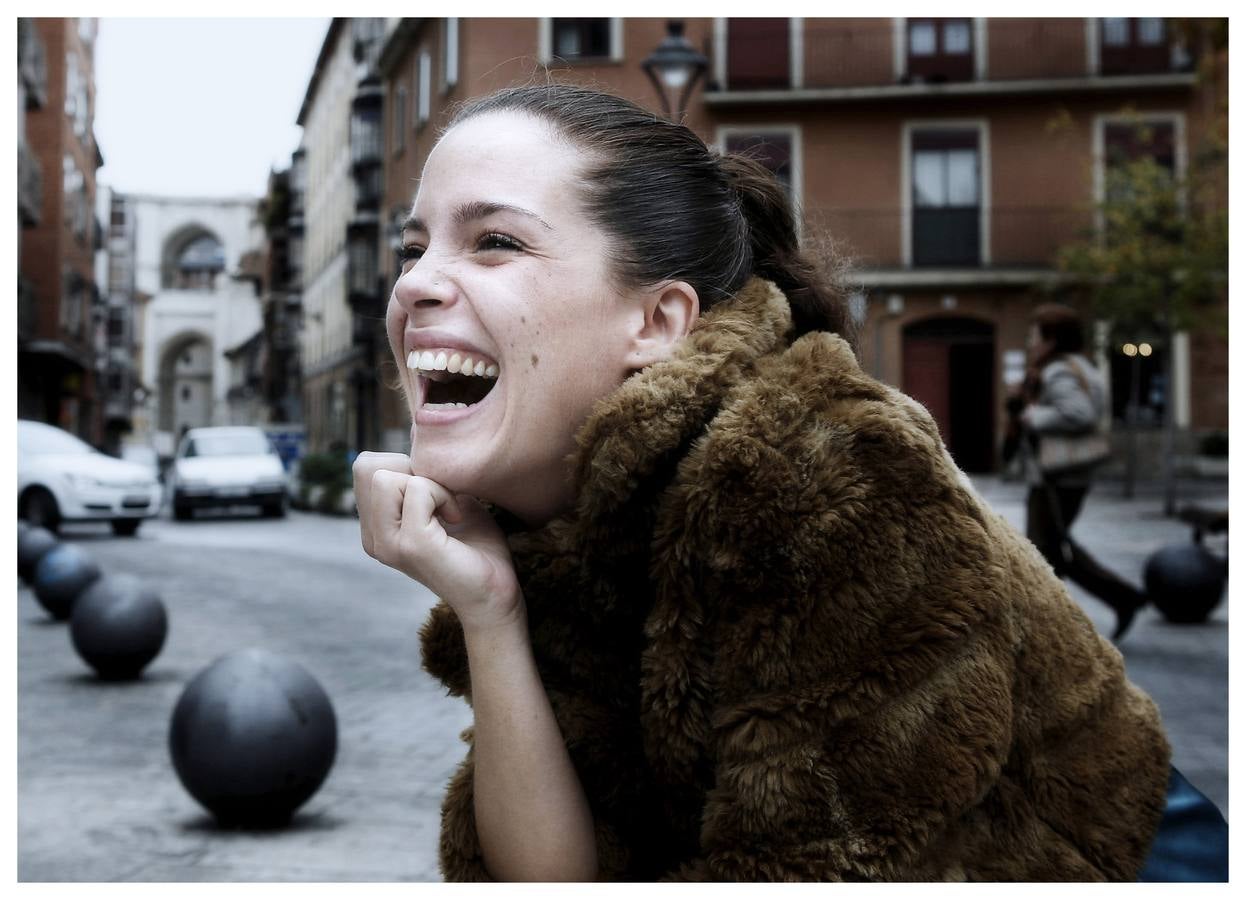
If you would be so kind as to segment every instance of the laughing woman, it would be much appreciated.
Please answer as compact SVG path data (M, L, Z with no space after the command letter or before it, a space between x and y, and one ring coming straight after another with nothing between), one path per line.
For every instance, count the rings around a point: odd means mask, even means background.
M1169 749L1154 704L1125 678L1120 654L1099 636L1038 552L984 504L950 459L926 410L857 367L841 298L803 257L785 192L756 162L711 151L691 132L610 95L565 85L507 89L464 107L428 157L409 222L386 325L413 418L411 455L362 454L354 467L363 543L367 553L429 587L440 599L421 633L424 666L474 710L467 755L444 797L440 859L447 880L1132 880L1142 865L1164 805Z

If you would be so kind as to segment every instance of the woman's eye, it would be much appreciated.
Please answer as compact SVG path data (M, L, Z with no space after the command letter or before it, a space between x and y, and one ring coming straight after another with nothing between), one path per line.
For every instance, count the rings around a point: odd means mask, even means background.
M408 271L414 263L420 259L424 252L424 248L416 245L404 245L398 250L398 255L400 262L400 268L402 272Z
M517 251L523 249L521 244L509 236L499 233L487 233L478 240L477 248L479 251L500 250Z

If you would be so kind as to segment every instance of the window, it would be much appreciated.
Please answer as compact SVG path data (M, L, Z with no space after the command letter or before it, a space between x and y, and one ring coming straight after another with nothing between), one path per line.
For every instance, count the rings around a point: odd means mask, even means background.
M567 61L583 59L612 58L611 18L554 18L552 22L552 55Z
M419 77L416 112L416 124L418 128L428 121L430 116L431 94L431 57L428 51L424 50L419 55Z
M1165 22L1163 18L1105 18L1100 21L1100 54L1102 74L1130 74L1170 71L1172 58Z
M972 21L967 18L925 18L907 20L907 77L912 81L932 83L969 80L973 78L974 52Z
M126 333L127 314L124 307L113 306L109 308L108 315L108 337L115 342L124 340Z
M914 265L978 265L980 261L981 170L977 131L960 129L916 131L912 134L911 195L913 212L912 257Z
M727 134L723 142L724 150L728 153L736 153L747 156L759 162L769 170L784 187L793 203L797 200L793 193L793 135L789 132L739 132Z
M1114 171L1135 161L1149 158L1173 177L1177 175L1175 126L1172 120L1145 122L1103 122L1104 172L1104 196L1108 201L1124 199L1130 189L1126 180L1114 176Z
M726 24L727 87L733 90L783 88L791 86L791 26L787 18L729 18Z
M392 139L392 148L395 153L402 151L405 146L406 123L406 111L408 99L407 88L403 85L397 88L395 96Z
M443 88L448 90L457 84L458 76L459 32L459 19L454 17L444 19L443 58L443 70L442 74Z
M352 112L350 126L351 164L367 163L381 160L382 125L381 120L382 111L379 105L357 105Z

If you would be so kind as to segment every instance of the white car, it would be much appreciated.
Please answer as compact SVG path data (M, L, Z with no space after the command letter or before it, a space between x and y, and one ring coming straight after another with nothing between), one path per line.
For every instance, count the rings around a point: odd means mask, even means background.
M63 521L108 521L117 535L135 535L143 519L159 514L162 497L161 486L150 469L105 455L66 431L37 421L18 420L18 515L29 522L55 532Z
M259 505L265 516L280 517L286 515L287 479L281 459L267 435L258 427L233 426L190 429L180 443L169 474L174 517L180 520L189 519L197 508L242 505Z

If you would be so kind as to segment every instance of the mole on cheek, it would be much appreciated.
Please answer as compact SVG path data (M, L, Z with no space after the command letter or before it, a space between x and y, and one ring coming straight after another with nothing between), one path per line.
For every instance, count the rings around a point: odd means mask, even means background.
M537 367L539 363L539 358L537 354L532 354L530 360L531 358L531 363L533 368Z

